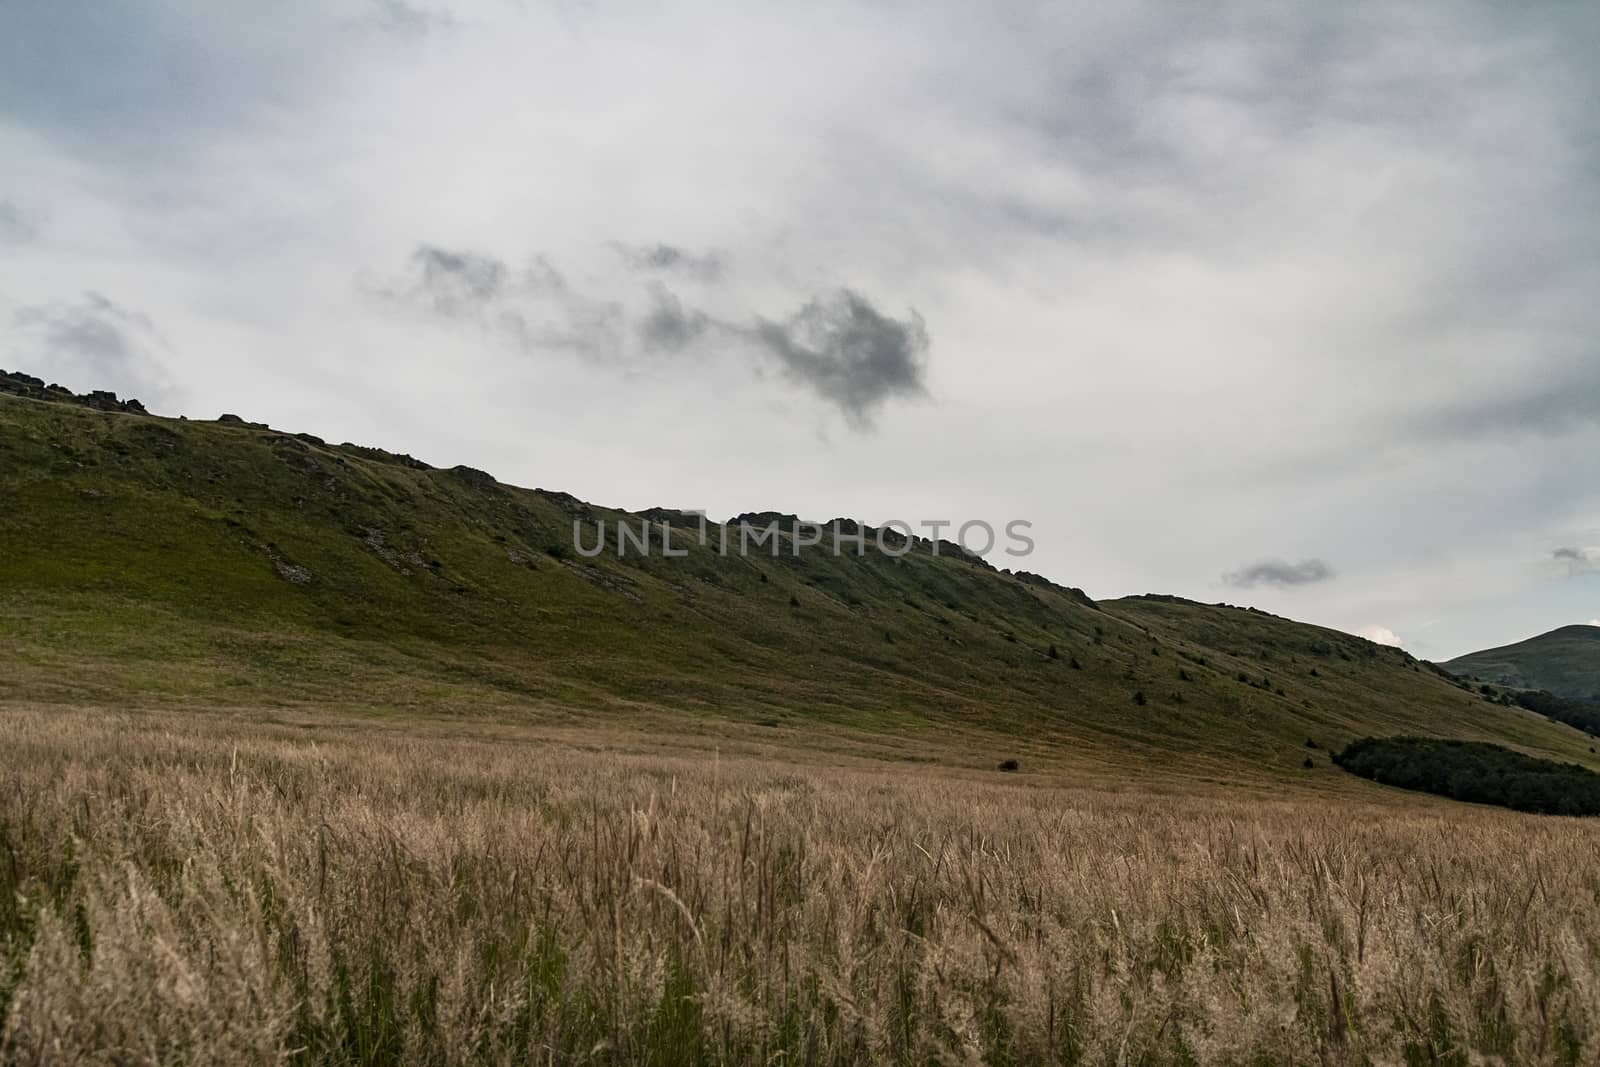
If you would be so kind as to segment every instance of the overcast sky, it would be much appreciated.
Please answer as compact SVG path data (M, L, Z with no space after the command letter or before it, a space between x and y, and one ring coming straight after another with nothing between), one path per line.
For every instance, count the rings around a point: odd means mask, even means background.
M446 2L334 0L264 4L26 0L0 5L0 367L138 396L157 412L211 418L223 411L623 506L788 511L819 518L1032 520L1038 552L1020 565L1102 597L1153 591L1238 603L1391 640L1435 660L1600 616L1600 7L1590 4L1235 5L1224 14L1173 4Z

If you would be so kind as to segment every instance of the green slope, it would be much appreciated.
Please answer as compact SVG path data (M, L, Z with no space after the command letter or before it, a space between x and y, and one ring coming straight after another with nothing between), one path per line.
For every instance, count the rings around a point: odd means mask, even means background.
M1600 703L1600 626L1574 625L1560 628L1512 645L1468 654L1442 664L1455 675L1517 688L1543 690L1571 699Z
M578 558L572 550L573 519L643 520L553 492L512 488L469 468L436 469L404 457L248 425L176 420L0 394L0 699L109 704L305 705L348 710L475 715L558 714L586 722L635 712L803 728L817 722L968 746L968 738L993 738L1022 756L1066 751L1193 767L1299 770L1309 737L1326 749L1369 734L1414 733L1492 740L1588 761L1587 741L1574 731L1483 700L1402 653L1354 637L1242 610L1147 598L1103 604L1034 576L1001 572L922 543L902 559L783 550L779 557L723 557L681 525L674 536L685 558Z

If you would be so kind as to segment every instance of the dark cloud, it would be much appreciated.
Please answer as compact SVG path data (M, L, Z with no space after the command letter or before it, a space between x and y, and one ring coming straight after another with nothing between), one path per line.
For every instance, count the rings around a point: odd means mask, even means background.
M1559 563L1564 564L1572 576L1600 573L1600 547L1559 547L1552 552L1552 559Z
M1255 563L1236 571L1225 574L1222 579L1225 584L1239 588L1251 588L1260 585L1268 585L1282 588L1314 584L1334 578L1334 571L1325 561L1318 559L1307 559L1295 564L1280 560L1268 560Z
M541 256L521 271L488 254L423 245L412 254L406 279L377 290L378 295L450 320L472 320L526 350L566 349L598 362L624 362L631 357L680 353L716 336L748 344L776 363L784 378L800 384L838 407L855 428L868 428L873 414L891 397L925 395L924 374L929 341L922 318L913 311L902 321L883 314L863 295L847 288L810 301L781 323L761 318L737 320L723 319L688 304L658 279L645 283L641 308L637 279L626 283L631 301L598 298L581 291ZM645 258L662 269L674 269L684 261L669 246L654 246Z
M651 287L651 309L638 321L637 332L641 343L647 350L673 352L679 351L698 341L719 324L704 312L686 307L678 297L664 286L656 284Z
M636 246L618 244L612 245L632 269L639 271L671 273L705 282L719 281L725 274L726 265L721 254L715 251L693 253L669 244L659 244Z
M473 322L526 350L565 349L598 361L616 360L626 351L629 328L626 308L618 301L595 299L576 291L556 268L542 256L534 257L525 268L516 269L497 257L480 252L421 245L412 254L404 280L374 289L378 297L447 319Z
M479 313L505 293L510 272L505 263L492 257L471 252L451 251L431 246L420 246L412 255L413 282L408 295L436 313L448 316Z
M150 402L159 402L169 394L164 363L166 346L151 320L145 315L123 308L99 293L88 292L77 302L22 307L14 313L13 323L24 344L15 354L19 368L78 390L108 389Z
M925 395L924 379L929 341L923 320L914 311L903 322L880 313L864 296L843 288L832 295L809 302L785 322L759 321L749 333L780 364L786 374L837 405L855 423L866 424L875 410L893 396Z

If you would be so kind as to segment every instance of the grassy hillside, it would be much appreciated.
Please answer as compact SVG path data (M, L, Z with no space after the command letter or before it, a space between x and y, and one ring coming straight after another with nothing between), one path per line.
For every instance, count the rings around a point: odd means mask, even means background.
M1509 646L1468 654L1442 665L1454 674L1517 688L1543 690L1571 699L1600 703L1600 626L1571 625Z
M556 492L513 488L469 468L437 469L407 457L246 424L174 420L43 399L0 395L0 644L8 651L0 699L46 703L320 708L378 714L671 722L687 729L732 723L791 739L809 731L845 731L887 739L911 752L919 743L976 767L1019 756L1027 769L1068 759L1081 766L1149 766L1196 776L1333 775L1323 752L1359 736L1406 733L1490 740L1582 762L1595 759L1577 731L1487 701L1396 649L1241 609L1144 597L1098 605L1077 591L919 545L903 559L783 550L778 557L721 557L683 524L674 533L685 558L578 558L572 549L573 519L642 520Z

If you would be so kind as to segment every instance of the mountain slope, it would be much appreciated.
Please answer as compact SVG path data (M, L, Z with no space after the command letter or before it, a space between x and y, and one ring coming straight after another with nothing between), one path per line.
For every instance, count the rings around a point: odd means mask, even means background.
M719 556L715 523L706 546L686 524L673 529L679 557L580 558L573 550L573 520L641 523L645 518L587 504L563 493L513 488L469 468L436 469L407 457L247 424L160 419L125 408L0 395L0 646L7 650L0 699L90 704L198 704L240 707L307 706L375 714L551 716L584 723L645 715L654 723L758 723L800 738L818 726L928 742L979 765L1001 754L1184 768L1198 774L1299 773L1308 738L1327 748L1366 734L1417 733L1495 741L1588 761L1587 741L1574 731L1480 699L1396 649L1245 610L1144 597L1098 605L1080 592L919 543L905 557L800 552L785 538L780 555Z
M1600 626L1572 624L1509 646L1467 654L1442 665L1453 674L1517 688L1543 690L1571 699L1600 703Z

